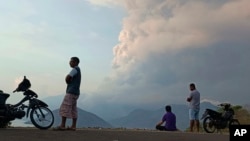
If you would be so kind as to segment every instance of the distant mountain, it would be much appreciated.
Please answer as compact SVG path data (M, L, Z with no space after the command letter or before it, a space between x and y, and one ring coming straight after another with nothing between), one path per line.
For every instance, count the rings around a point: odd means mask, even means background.
M58 109L59 108L62 101L64 97L63 93L62 95L51 96L43 99L41 100L48 104L50 109L53 110Z
M126 116L109 121L114 127L133 128L141 128L154 129L156 124L160 121L165 112L165 107L160 108L162 109L153 110L137 109L133 111ZM187 129L189 125L188 106L186 105L171 105L172 109L172 111L176 114L177 122L177 128L181 130L183 130ZM218 108L217 107L207 102L203 102L205 103L201 103L200 118L207 107L208 108L216 110Z
M119 105L113 106L115 105L101 105L99 102L98 106L95 107L91 109L91 112L96 114L98 114L94 116L99 116L103 120L108 121L108 123L112 125L114 127L135 128L142 128L153 129L155 128L155 124L160 121L162 117L165 112L165 107L163 106L162 108L154 110L142 109L136 109L136 107L123 106ZM176 114L177 120L177 126L180 130L184 130L188 128L189 124L188 110L188 106L184 104L180 105L176 104L172 104L172 111ZM63 99L64 95L63 94L61 95L53 96L43 99L44 103L45 101L49 106L49 108L53 110L58 109ZM208 108L216 110L218 108L213 104L210 103L212 102L201 102L200 118L207 107ZM78 107L83 107L80 102L78 102ZM55 115L58 115L58 111L56 111ZM85 116L79 119L84 119ZM113 117L111 118L106 118L108 117ZM132 111L133 112L128 112L128 111Z
M116 119L116 118L124 116L128 114L128 112L129 112L135 109L136 108L129 105L119 105L119 104L114 106L113 104L99 103L95 105L97 106L91 106L91 108L90 109L87 105L86 107L86 103L82 102L84 98L84 94L81 94L78 100L77 105L79 108L84 109L93 113L103 118L103 119L107 121L111 119ZM47 97L42 99L41 100L48 104L50 109L53 110L58 109L60 106L62 102L65 95L66 94L59 94L61 95L51 96Z
M141 109L137 109L133 111L126 116L109 121L114 127L134 128L152 128L158 120L159 120L157 116L159 115L158 112L159 111L153 111ZM163 114L162 112L159 113Z
M77 128L88 127L99 127L108 128L112 128L111 124L110 124L101 118L94 114L86 111L79 108L78 109L78 115ZM61 121L61 117L59 115L59 109L55 109L57 110L52 111L54 115L55 119L54 125L52 126L57 126L59 125ZM71 119L67 119L67 122L66 122L68 126L70 126L72 121Z

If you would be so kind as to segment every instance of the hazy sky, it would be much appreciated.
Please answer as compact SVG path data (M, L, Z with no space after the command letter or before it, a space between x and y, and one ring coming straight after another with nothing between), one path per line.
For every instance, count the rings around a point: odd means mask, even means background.
M0 45L1 53L0 57L1 67L0 71L1 75L1 79L0 88L5 92L11 93L22 79L25 74L30 80L32 84L32 89L38 92L41 97L46 97L52 95L64 94L66 85L64 79L66 74L70 71L69 60L71 56L78 56L81 62L80 66L83 72L83 83L81 90L86 93L94 91L98 85L111 70L113 55L112 49L118 42L118 36L121 29L124 12L114 7L110 8L95 6L84 0L38 0L10 1L0 0Z
M81 90L82 94L80 101L88 110L98 105L111 106L118 105L125 106L153 106L177 103L184 103L189 92L188 85L192 82L196 83L197 89L201 92L202 100L209 100L221 102L230 102L236 104L244 104L249 103L250 79L250 0L141 0L36 0L10 1L0 0L0 45L1 79L0 88L6 92L11 93L25 74L31 81L33 90L37 91L41 98L65 93L65 86L64 77L70 70L68 63L71 56L78 56L81 60L80 65L83 77ZM10 100L14 101L22 96L15 94Z

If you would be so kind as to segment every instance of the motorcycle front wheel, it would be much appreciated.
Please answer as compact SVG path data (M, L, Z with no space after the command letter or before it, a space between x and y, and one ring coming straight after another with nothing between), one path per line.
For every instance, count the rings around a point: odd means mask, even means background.
M49 109L46 107L37 107L33 109L32 110L30 114L30 117L31 121L35 127L39 128L40 129L47 129L51 127L53 125L54 121L54 116L50 109Z
M204 130L208 133L214 133L216 129L215 122L211 117L206 117L203 121L203 126Z

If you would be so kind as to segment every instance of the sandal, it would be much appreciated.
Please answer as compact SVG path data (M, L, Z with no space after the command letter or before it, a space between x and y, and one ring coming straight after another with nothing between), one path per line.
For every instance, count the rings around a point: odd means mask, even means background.
M71 131L76 131L76 128L68 127L65 129Z
M54 131L65 131L67 129L60 126L56 126L58 127L54 127L53 130Z

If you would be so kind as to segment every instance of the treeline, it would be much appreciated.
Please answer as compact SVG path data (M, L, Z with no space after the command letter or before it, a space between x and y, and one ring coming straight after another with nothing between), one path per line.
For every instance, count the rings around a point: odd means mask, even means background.
M250 124L250 110L249 112L248 108L244 108L243 106L237 105L232 107L234 109L235 113L235 114L234 118L238 119L241 125L242 124Z

